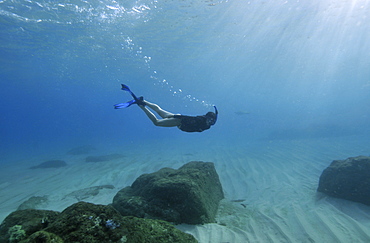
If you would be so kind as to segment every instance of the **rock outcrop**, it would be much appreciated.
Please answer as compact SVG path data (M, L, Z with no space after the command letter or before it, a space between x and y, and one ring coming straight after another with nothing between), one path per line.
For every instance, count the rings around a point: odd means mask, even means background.
M119 242L170 243L174 242L183 243L194 243L198 241L192 236L182 232L169 223L158 220L146 219L131 217L124 217L111 206L99 205L84 202L80 202L70 206L60 213L51 211L41 210L21 210L11 213L0 226L0 243L11 242L31 243L32 242L75 242L86 243Z
M215 222L215 217L218 208L219 202L224 196L221 184L213 163L209 162L196 162L195 161L186 164L178 169L164 168L156 172L149 174L145 174L136 179L132 185L119 191L114 198L112 206L118 210L123 215L147 218L159 219L176 223L201 224Z
M357 156L359 157L354 157L343 160L334 160L329 167L325 169L320 177L318 189L319 192L322 192L330 196L362 203L370 206L370 157L362 156Z
M20 210L13 212L6 217L0 226L0 243L11 242L18 242L25 239L32 234L38 231L45 229L49 224L49 223L54 221L60 213L58 212L47 210L26 209L24 210Z

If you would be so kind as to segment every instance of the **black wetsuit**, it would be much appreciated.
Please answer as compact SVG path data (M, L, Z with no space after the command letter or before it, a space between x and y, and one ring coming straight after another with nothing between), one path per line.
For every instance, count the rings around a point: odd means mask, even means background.
M181 120L181 124L177 127L181 130L187 132L201 132L210 128L212 126L211 125L207 123L207 119L205 115L201 116L192 116L178 115L174 115L174 118L176 118Z

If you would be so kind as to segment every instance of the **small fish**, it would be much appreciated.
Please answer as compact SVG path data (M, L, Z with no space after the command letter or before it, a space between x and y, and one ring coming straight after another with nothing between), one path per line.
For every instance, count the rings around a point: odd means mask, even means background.
M250 112L240 111L235 111L237 112L233 112L237 115L245 115L250 114Z
M237 199L235 200L231 200L231 202L243 202L247 199Z

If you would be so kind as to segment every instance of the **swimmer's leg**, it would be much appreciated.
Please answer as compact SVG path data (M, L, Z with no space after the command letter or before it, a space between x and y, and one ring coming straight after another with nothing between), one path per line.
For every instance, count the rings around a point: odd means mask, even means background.
M166 113L171 114L172 114L172 117L167 118L163 117L161 117L165 119L158 119L147 107L140 105L139 106L145 113L155 126L170 127L179 126L181 122L180 119L176 118L173 118L173 114L168 112ZM154 108L153 108L150 106L155 104L149 103L146 101L145 100L146 105L154 110L156 109ZM160 106L154 105L158 107ZM156 111L158 114L160 113Z
M165 118L173 118L174 114L170 112L164 110L156 104L148 102L149 101L144 101L145 105L147 106L156 112L160 117Z

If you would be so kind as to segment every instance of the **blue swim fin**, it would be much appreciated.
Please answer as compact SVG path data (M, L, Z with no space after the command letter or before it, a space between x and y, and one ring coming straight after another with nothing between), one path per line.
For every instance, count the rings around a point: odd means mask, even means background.
M122 88L122 90L131 92L128 86L127 85L121 84L122 86L121 90Z
M125 103L121 103L114 105L114 108L117 109L126 108L132 105L132 104L136 104L145 106L145 103L143 98L142 96L138 98L127 102Z
M142 105L145 106L145 102L143 102L143 98L142 96L138 98L130 89L127 85L121 84L122 88L121 89L125 91L128 91L134 99L138 105Z
M125 103L121 103L114 105L114 108L117 109L126 108L132 105L133 104L137 103L136 102L135 100L130 100L132 101L129 101Z
M122 86L121 90L128 91L135 100L139 100L137 97L130 89L127 85L121 84Z

